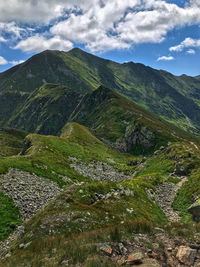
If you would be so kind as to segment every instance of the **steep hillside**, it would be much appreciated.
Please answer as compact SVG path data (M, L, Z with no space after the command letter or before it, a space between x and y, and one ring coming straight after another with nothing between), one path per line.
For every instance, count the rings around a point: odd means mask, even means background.
M11 90L19 92L31 92L44 84L49 83L63 84L73 89L80 92L84 91L88 92L91 87L86 81L77 76L78 75L71 70L61 57L66 53L58 51L48 51L48 50L34 56L25 62L12 68L5 72L0 74L0 92L3 92Z
M24 139L28 133L26 132L14 129L0 129L0 157L10 156L18 154L22 149L23 147L23 143Z
M102 85L112 89L127 97L131 100L155 114L177 125L183 129L194 133L199 134L200 110L199 99L200 101L200 81L198 77L190 77L183 75L178 77L166 72L153 69L140 64L136 64L132 62L120 64L91 55L79 49L74 49L68 52L54 51L46 51L34 56L26 62L14 67L6 72L0 74L0 92L1 114L7 114L6 117L0 115L0 126L3 126L10 116L14 114L17 106L24 103L28 96L36 89L47 83L62 84L76 92L83 94L90 92ZM15 106L11 105L15 100Z
M80 103L70 117L69 120L75 121L86 126L91 129L96 136L112 147L124 152L131 152L135 154L140 154L151 153L162 146L167 144L170 141L185 139L190 140L191 136L155 116L117 93L102 86L100 88L94 91L94 92L83 97Z
M46 84L41 87L33 91L23 103L18 108L12 115L5 124L5 126L16 127L20 129L24 129L30 132L35 132L44 134L48 134L57 135L60 131L63 126L66 122L71 114L79 103L82 96L71 89L65 86L53 84Z

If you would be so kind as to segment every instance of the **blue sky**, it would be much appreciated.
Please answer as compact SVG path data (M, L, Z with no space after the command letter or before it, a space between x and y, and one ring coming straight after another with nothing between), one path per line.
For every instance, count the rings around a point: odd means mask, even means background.
M131 61L135 62L139 62L157 69L164 69L177 75L186 74L194 76L200 74L200 0L194 0L97 0L22 0L8 0L0 2L0 72L26 60L33 55L47 49L54 49L68 51L74 47L80 47L86 51L105 58L122 63Z

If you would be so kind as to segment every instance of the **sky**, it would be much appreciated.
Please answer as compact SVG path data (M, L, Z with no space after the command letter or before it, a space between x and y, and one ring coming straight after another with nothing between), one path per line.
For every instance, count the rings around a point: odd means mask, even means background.
M142 63L157 69L163 69L177 75L185 74L193 76L200 75L200 0L8 0L6 1L0 0L0 72L4 71L9 68L26 60L32 56L47 49L68 51L75 47L78 47L92 54L121 63L130 61Z

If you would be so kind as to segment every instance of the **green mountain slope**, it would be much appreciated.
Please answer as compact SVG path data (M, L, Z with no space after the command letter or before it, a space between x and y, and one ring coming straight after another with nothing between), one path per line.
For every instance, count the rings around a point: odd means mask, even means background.
M192 132L198 134L199 130L200 112L199 99L200 101L200 80L196 77L190 77L183 75L178 77L166 72L153 69L140 64L131 63L120 64L91 55L79 49L74 49L68 52L50 51L46 51L32 57L26 62L14 67L7 71L0 74L0 90L1 114L7 114L6 117L0 115L0 126L4 126L6 121L15 113L17 105L23 104L33 91L47 83L62 84L78 93L84 94L90 92L103 85L116 91L123 95L157 115L177 125L181 128ZM12 104L15 100L14 108Z
M24 104L19 105L17 109L14 113L5 124L7 126L16 127L21 129L25 129L30 132L35 132L44 134L48 134L57 135L60 131L63 126L80 101L81 95L70 89L65 86L53 84L46 84L41 87L33 91L23 103Z
M10 156L18 154L22 149L23 147L23 143L24 139L28 133L26 132L14 129L0 129L0 157Z
M165 121L160 119L117 93L102 86L100 88L94 91L94 92L83 97L80 103L70 117L69 120L75 121L86 126L99 138L112 147L124 152L132 152L138 154L151 153L162 146L167 144L170 141L185 139L190 140L192 137Z

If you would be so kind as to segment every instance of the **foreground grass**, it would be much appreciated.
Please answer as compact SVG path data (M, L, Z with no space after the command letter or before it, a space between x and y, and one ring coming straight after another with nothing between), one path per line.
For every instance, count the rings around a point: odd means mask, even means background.
M19 219L19 215L20 216L18 207L15 206L12 200L7 196L0 192L0 241L1 241L7 237L16 227L17 225L21 224L21 220Z

